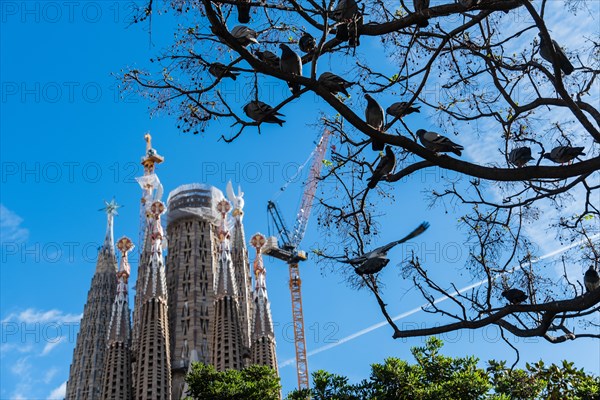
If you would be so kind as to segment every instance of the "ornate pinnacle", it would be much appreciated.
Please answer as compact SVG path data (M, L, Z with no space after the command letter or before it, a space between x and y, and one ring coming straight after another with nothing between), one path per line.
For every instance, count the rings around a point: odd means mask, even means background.
M160 201L154 201L150 206L148 211L150 215L154 220L152 232L152 240L161 239L163 236L163 232L162 227L160 221L160 216L164 213L166 208L164 204Z
M107 224L105 240L104 244L104 248L114 251L113 246L113 220L115 215L118 215L117 209L121 207L116 203L114 199L110 202L104 201L105 207L98 210L101 211L105 211L107 215Z
M160 156L155 149L152 148L152 141L151 143L152 138L150 134L146 133L144 136L146 143L146 154L142 159L141 163L144 167L144 174L149 175L153 173L155 164L159 164L164 161L164 157Z
M117 247L121 253L121 262L119 271L117 273L117 278L123 278L124 283L127 283L128 279L130 275L130 266L128 260L128 253L135 247L133 243L128 237L123 237L117 241Z
M225 224L226 220L226 215L231 209L231 204L227 200L223 199L216 206L217 210L221 215L222 220L221 221L221 226L219 232L219 241L223 242L230 237L229 232L227 229Z
M265 245L266 241L265 236L259 233L255 233L250 240L250 245L256 249L256 257L253 264L255 276L258 283L259 279L259 275L263 274L263 276L266 272L262 261L262 257L261 248Z

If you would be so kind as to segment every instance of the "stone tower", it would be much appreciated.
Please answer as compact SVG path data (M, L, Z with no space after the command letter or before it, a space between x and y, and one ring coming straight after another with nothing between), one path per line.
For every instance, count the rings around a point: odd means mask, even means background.
M244 229L242 221L244 213L243 208L244 204L243 193L239 186L237 195L234 193L231 181L227 185L227 195L233 206L232 214L234 222L231 243L231 255L235 280L237 287L238 302L240 310L240 318L243 340L242 356L245 367L250 364L251 318L252 320L252 287L250 267L248 257L248 252L246 246Z
M142 260L149 259L148 264L144 266L144 279L141 287L137 286L137 294L140 298L138 342L135 357L136 363L135 368L134 391L136 400L171 400L171 374L169 336L169 328L167 312L167 293L164 262L162 250L165 240L160 218L166 209L161 201L155 201L149 206L148 233L151 243L149 256L142 256Z
M128 281L130 274L130 268L128 260L128 252L132 250L134 246L132 241L128 237L123 237L116 244L121 253L121 263L120 268L116 275L117 282L117 293L112 307L112 311L108 328L107 349L105 357L102 396L102 400L132 400L131 343L130 309L128 303Z
M146 150L144 155L141 159L141 163L144 168L144 176L135 178L142 190L142 195L140 209L139 244L138 242L139 256L136 282L134 288L136 291L134 301L132 337L132 365L133 381L136 382L137 361L136 357L139 352L139 341L142 304L143 297L139 293L139 289L143 287L146 277L150 260L152 242L150 232L149 220L151 222L151 216L149 208L153 202L161 199L163 190L162 185L155 171L156 165L160 164L165 160L152 146L150 134L146 134L144 138L146 142Z
M254 313L252 331L252 341L251 348L252 364L265 365L272 367L278 373L278 367L275 349L276 345L269 300L268 300L266 284L266 271L263 263L261 251L266 242L265 237L257 232L251 239L251 244L256 250L256 257L254 263L255 284L254 289Z
M211 322L214 317L214 295L216 274L218 239L218 214L216 210L217 203L224 199L222 192L211 186L199 184L182 185L171 192L168 198L167 226L168 244L167 267L167 279L169 302L169 316L171 343L173 399L180 399L184 391L184 377L188 370L190 362L197 361L212 364L210 345L212 334L212 326Z
M217 204L217 210L221 215L221 225L219 231L219 247L218 260L217 283L215 295L213 327L211 346L212 354L212 363L219 372L229 369L243 369L244 341L238 293L231 255L230 242L230 233L227 227L227 215L231 208L230 202L223 200Z
M112 200L110 203L106 202L107 225L105 239L103 244L99 251L95 273L92 280L78 334L66 390L65 398L69 400L91 400L100 399L103 379L104 363L108 325L113 301L115 297L117 286L115 275L117 271L117 264L115 255L113 233L113 219L118 207Z

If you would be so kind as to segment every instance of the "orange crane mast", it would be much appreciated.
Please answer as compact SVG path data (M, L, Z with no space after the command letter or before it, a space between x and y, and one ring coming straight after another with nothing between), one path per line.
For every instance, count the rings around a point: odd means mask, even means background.
M263 249L263 253L287 262L289 269L289 284L291 297L297 372L299 389L309 389L309 375L306 351L306 345L302 302L301 281L299 267L299 262L307 259L306 252L299 250L299 246L305 234L319 180L325 154L327 150L330 134L330 130L325 130L311 156L313 160L311 165L293 230L290 234L275 203L271 201L268 202L268 211L283 243L279 247L276 236L269 238L266 245Z

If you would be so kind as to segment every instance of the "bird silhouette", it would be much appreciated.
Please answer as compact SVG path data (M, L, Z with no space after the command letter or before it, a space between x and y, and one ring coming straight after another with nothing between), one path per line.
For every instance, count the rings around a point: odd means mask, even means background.
M543 154L543 157L552 161L559 164L570 163L574 159L581 155L586 155L583 151L584 147L559 146L553 149L552 149L550 153Z
M386 113L396 118L402 118L413 113L420 113L420 107L413 103L410 107L408 102L397 102L394 103L386 109Z
M393 171L395 167L396 159L395 154L389 145L385 147L385 153L382 157L374 171L372 176L368 178L369 182L367 186L371 189L375 188L377 184L382 178L386 177Z
M429 132L423 129L419 129L416 133L424 147L428 149L437 153L444 152L451 152L461 157L461 151L464 150L464 147L455 143L448 138L444 136L434 132Z
M597 271L595 270L593 265L590 265L589 269L585 272L584 277L584 284L586 288L587 291L590 292L600 288L600 277Z
M319 76L318 81L320 83L329 91L334 95L340 92L349 97L349 95L346 89L350 87L356 83L352 82L349 82L341 77L330 72L324 72Z
M282 43L280 47L282 51L281 53L280 66L281 71L287 73L300 76L302 75L302 61L299 55L295 52L288 46ZM301 87L298 83L288 82L288 85L291 91L294 95L300 91Z
M384 113L383 109L375 99L367 93L364 98L367 100L367 106L365 110L365 114L366 122L374 128L381 131L384 125ZM384 150L384 143L374 139L372 142L372 149L378 151Z
M515 305L524 302L528 297L522 290L513 288L504 291L500 294L510 302L510 303Z
M562 49L555 40L551 40L552 46L557 57L558 66L562 71L565 75L570 75L574 71L574 67ZM554 65L554 60L552 56L551 50L551 46L546 42L541 34L539 34L540 40L540 44L539 53L542 58L547 61Z
M216 63L211 64L208 70L209 73L217 78L222 78L226 77L235 80L240 73L233 72L231 67L229 67L221 63L216 62Z
M299 40L298 45L300 50L305 53L311 53L316 47L316 41L314 37L309 34L305 32L301 37Z
M248 117L257 122L262 123L275 123L282 126L285 121L277 117L280 116L284 116L281 113L274 111L273 107L261 101L256 100L250 102L244 106L243 110Z
M377 248L369 252L349 260L346 262L352 265L361 265L366 261L373 258L380 257L386 257L389 250L398 245L418 236L427 230L429 226L429 222L423 222L415 229L407 235L401 239L389 243L383 246Z
M534 159L531 156L531 148L527 147L520 147L512 150L509 154L508 158L510 163L518 167L522 167L530 161Z
M252 43L259 44L257 39L258 35L256 31L244 25L238 25L231 30L231 33L242 46L246 47Z

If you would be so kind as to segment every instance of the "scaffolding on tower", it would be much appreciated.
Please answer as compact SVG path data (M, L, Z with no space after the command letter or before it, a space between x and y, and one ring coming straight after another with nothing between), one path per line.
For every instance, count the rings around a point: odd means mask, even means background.
M280 247L276 237L270 237L262 251L263 253L286 262L289 268L289 285L291 297L298 384L298 389L309 389L309 375L307 358L303 311L299 262L307 259L306 252L299 249L300 244L305 234L320 176L321 171L331 132L329 130L325 130L316 147L311 154L305 165L312 159L308 176L295 221L293 231L289 231L275 202L269 200L267 209L282 242ZM289 184L290 180L281 188L282 192Z

